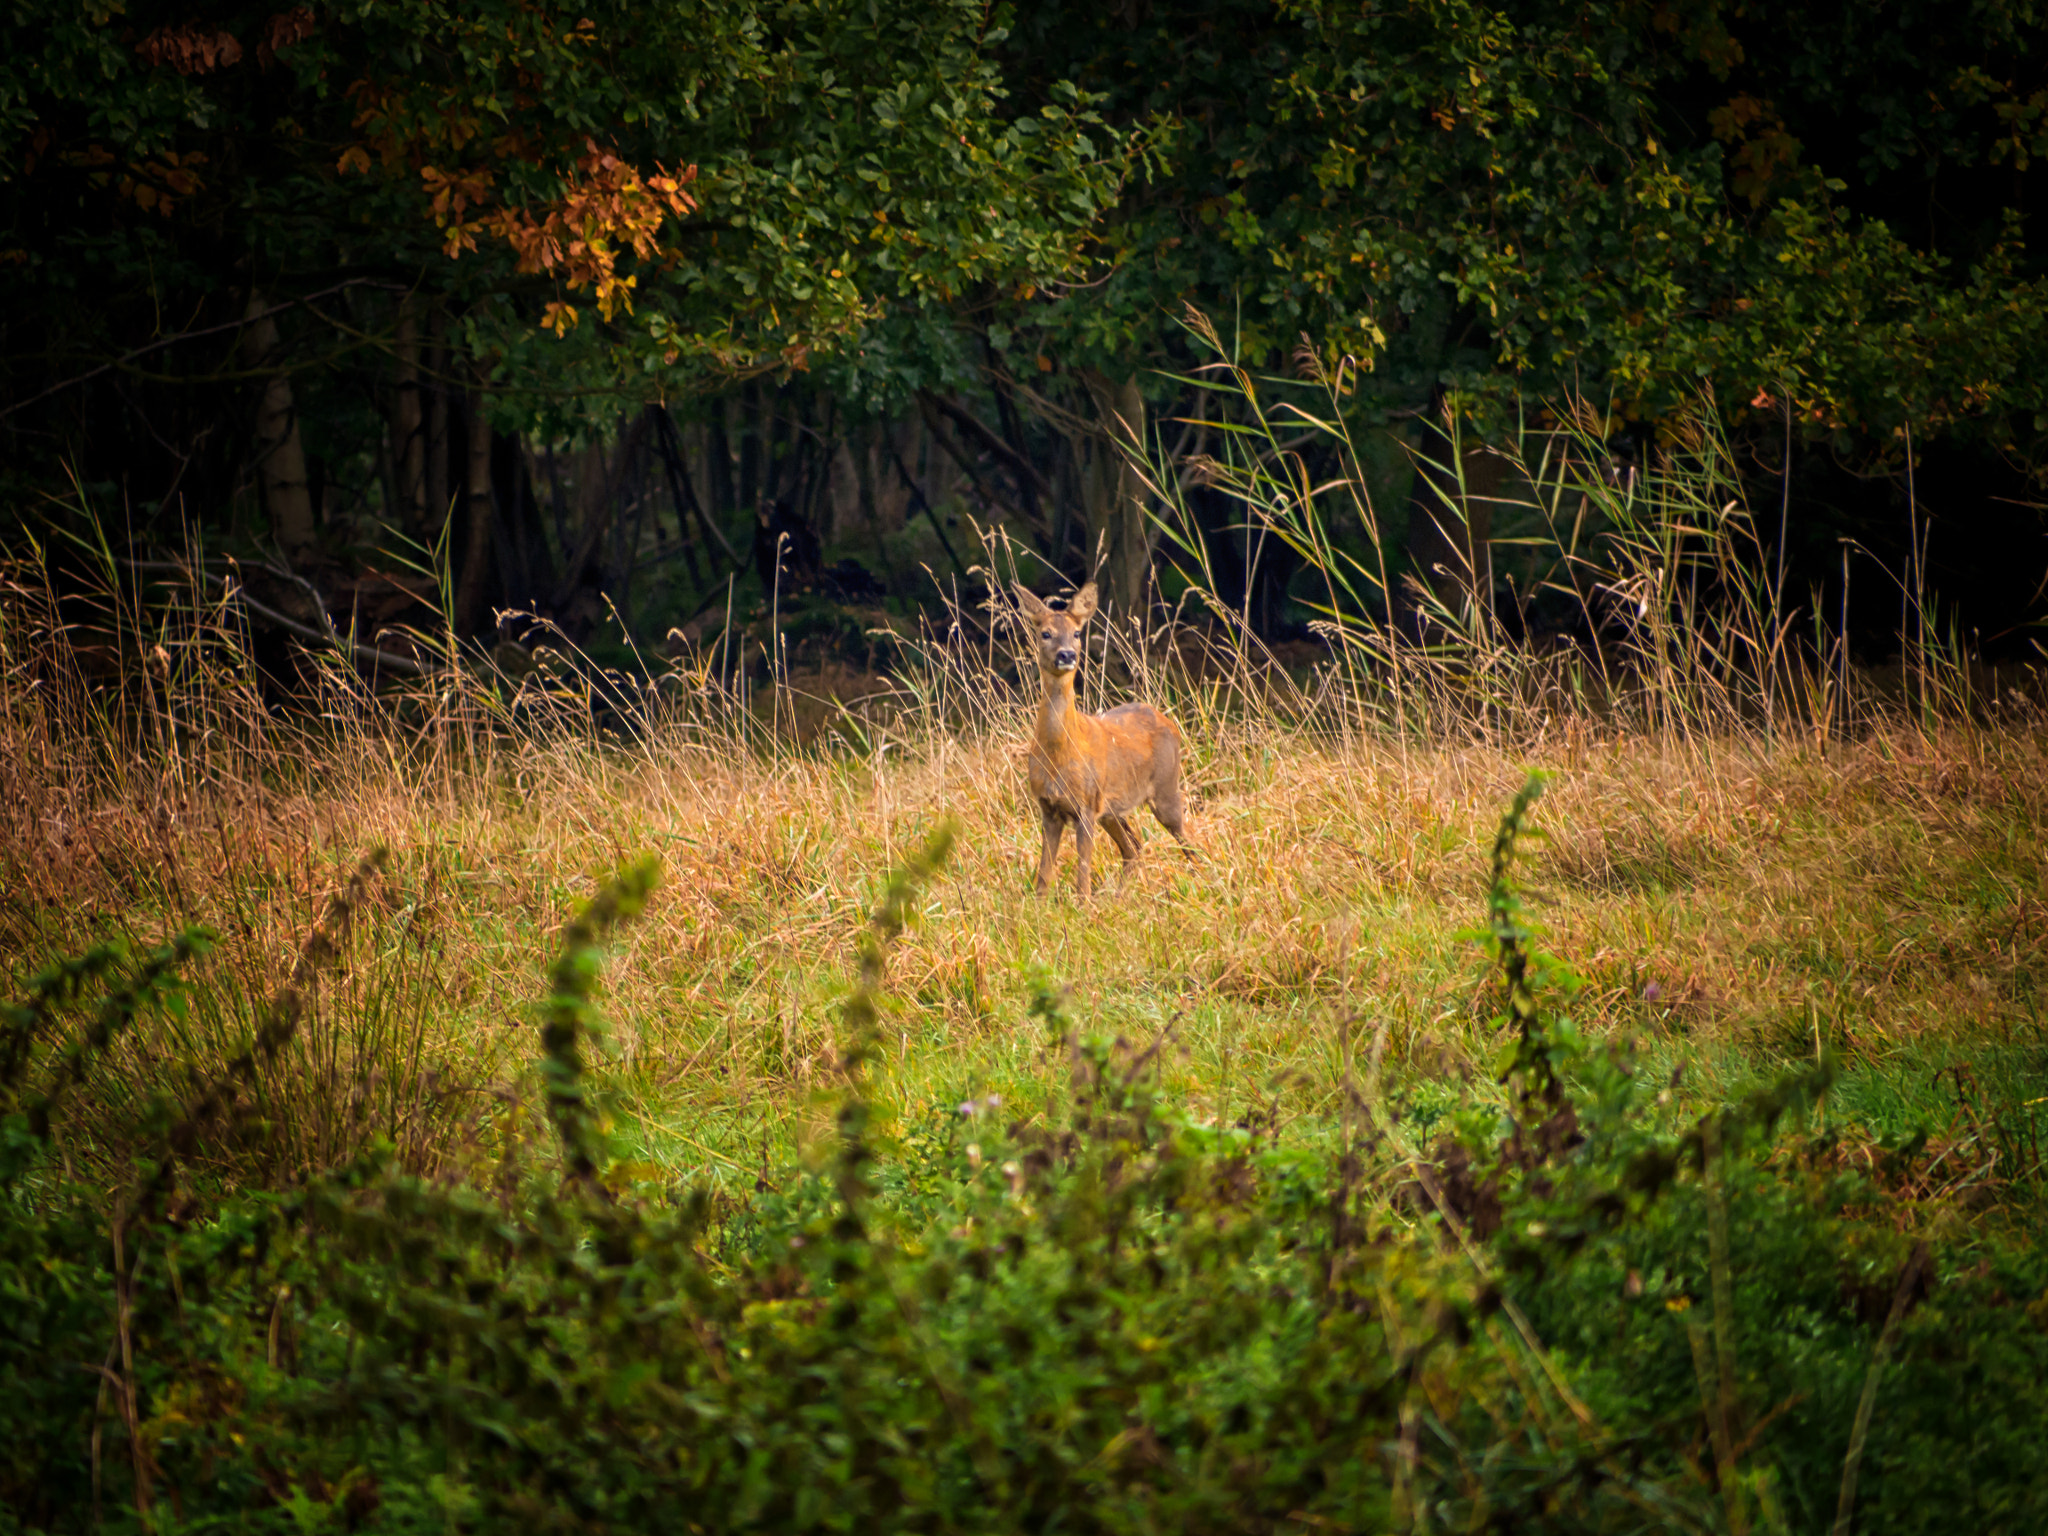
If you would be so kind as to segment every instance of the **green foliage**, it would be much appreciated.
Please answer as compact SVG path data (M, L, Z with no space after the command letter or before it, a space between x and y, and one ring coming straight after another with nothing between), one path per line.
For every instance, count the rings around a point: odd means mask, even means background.
M1689 1124L1671 1125L1624 1050L1591 1051L1563 1017L1546 1018L1535 976L1569 994L1571 974L1539 949L1512 879L1512 857L1543 779L1532 776L1504 816L1495 846L1485 942L1499 963L1508 1003L1501 1016L1512 1110L1505 1137L1440 1144L1434 1201L1449 1219L1482 1228L1533 1328L1573 1366L1572 1379L1603 1421L1659 1426L1681 1456L1711 1462L1727 1525L1817 1529L1854 1514L1856 1530L1936 1531L1968 1509L1973 1529L2026 1530L2048 1512L2048 1476L2026 1427L2048 1407L2040 1376L2048 1355L2048 1273L2033 1250L1987 1242L1953 1255L1939 1279L1929 1246L1872 1217L1893 1199L1874 1173L1852 1171L1835 1157L1836 1138L1782 1133L1804 1122L1837 1077L1831 1054Z
M1968 1280L1947 1260L1932 1298L1908 1313L1900 1235L1851 1213L1880 1192L1826 1164L1824 1145L1773 1133L1827 1077L1793 1080L1689 1126L1667 1124L1623 1054L1589 1052L1547 1009L1553 977L1511 883L1538 786L1532 780L1502 821L1485 929L1505 984L1509 1118L1428 1159L1192 1122L1158 1088L1163 1039L1143 1048L1074 1026L1059 988L1040 976L1030 1011L1073 1076L1065 1117L1001 1127L992 1101L892 1131L858 1064L881 1015L887 951L949 847L943 831L891 882L860 945L860 976L843 1009L849 1074L835 1146L722 1208L703 1192L634 1188L614 1177L585 1084L599 941L648 899L655 868L634 864L569 924L543 1008L543 1074L568 1179L535 1162L492 1190L407 1176L382 1151L281 1193L233 1197L181 1222L71 1184L19 1109L0 1120L11 1149L0 1188L0 1373L26 1388L0 1399L0 1507L21 1530L1155 1530L1815 1528L1828 1520L1857 1395L1876 1382L1857 1529L1915 1531L1968 1509L1974 1530L2029 1530L2048 1506L2032 1443L2047 1399L2038 1256L2007 1253ZM15 1020L116 967L111 954L37 980ZM1490 1182L1499 1218L1486 1242L1458 1192ZM1875 1288L1893 1345L1880 1378L1865 1292ZM138 971L160 991L184 956L173 948ZM1425 1193L1388 1202L1375 1177L1407 1173Z
M562 951L550 974L552 991L543 1008L541 1071L549 1112L562 1142L569 1178L588 1189L595 1188L602 1153L597 1117L587 1099L582 1040L601 1036L601 1022L590 996L601 966L600 942L613 928L638 916L655 886L659 864L649 857L629 867L573 919L564 934Z
M28 1066L37 1036L45 1030L55 1009L119 962L124 953L119 945L111 942L97 945L77 957L64 959L50 966L31 980L28 995L17 1003L0 1004L0 1025L6 1032L0 1055L0 1087L12 1094Z
M73 959L61 960L30 980L27 998L0 1008L0 1107L16 1112L27 1138L12 1143L10 1155L48 1144L53 1114L67 1094L81 1085L121 1034L153 1005L181 1015L186 1005L179 969L210 951L215 936L203 929L188 929L138 960L119 983L101 997L90 1020L52 1063L45 1058L42 1086L24 1092L25 1080L38 1057L38 1037L53 1033L60 1008L94 980L120 968L128 953L119 942L102 943ZM4 1165L10 1178L19 1170L10 1162Z
M277 12L20 4L0 68L0 262L10 270L14 407L52 382L107 367L136 383L188 375L165 316L206 313L219 346L251 293L310 304L318 333L292 365L330 365L391 339L378 288L446 298L470 356L492 359L502 411L558 405L590 386L658 393L688 375L838 354L843 392L889 399L984 363L952 330L965 317L1024 380L1055 364L1131 373L1170 354L1181 302L1228 314L1242 356L1265 364L1297 348L1381 364L1364 388L1378 408L1410 408L1441 384L1486 396L1580 388L1662 417L1710 381L1730 407L1772 415L1787 398L1802 433L1882 443L1903 423L2022 448L2036 438L2043 307L2024 194L2040 160L2042 28L2031 7L1895 5L1836 27L1713 0L1677 5L1230 3L1187 8L881 8L829 3L565 7L416 1ZM594 146L647 176L695 167L688 214L664 214L650 248L634 250L615 219L598 226L625 287L564 341L535 328L547 315L597 302L591 284L498 231L597 206L581 163ZM1099 275L1067 285L1084 256Z
M1568 1018L1543 1019L1538 995L1549 984L1572 981L1567 972L1562 976L1546 956L1529 948L1533 934L1511 873L1520 841L1533 833L1530 823L1534 803L1541 793L1546 777L1533 773L1505 812L1492 849L1487 905L1489 923L1482 937L1500 970L1507 1011L1496 1023L1512 1033L1503 1078L1517 1083L1516 1116L1526 1122L1535 1112L1554 1113L1563 1107L1563 1085L1558 1073L1558 1059L1576 1044Z
M1790 425L1841 450L1890 451L1896 429L1953 433L2038 456L2044 293L2024 184L1991 169L2034 165L2045 36L2033 6L1986 4L1967 13L1923 3L1877 7L1844 22L1711 0L1672 5L1413 3L1367 6L1247 0L1190 10L1043 7L1021 21L1006 53L1020 83L1058 75L1096 93L1103 116L1135 134L1141 165L1100 233L1098 284L1002 314L990 334L1027 381L1038 356L1131 374L1133 357L1171 354L1171 317L1189 301L1222 318L1236 357L1257 368L1307 353L1333 374L1346 354L1363 363L1356 404L1382 421L1448 387L1498 430L1521 399L1582 393L1657 420L1687 408L1704 381L1735 414Z
M828 0L572 7L498 0L278 9L79 6L23 0L0 65L0 428L23 501L115 505L152 561L197 525L249 558L267 506L298 576L409 539L439 550L465 639L497 608L536 612L587 642L602 584L643 642L707 604L766 495L841 536L874 520L877 492L825 474L886 418L956 408L975 498L1029 528L1045 561L1076 574L1107 513L1103 392L1130 385L1203 417L1206 364L1173 324L1190 303L1220 318L1231 362L1340 379L1336 410L1372 438L1375 488L1393 508L1446 403L1490 444L1566 398L1594 401L1602 441L1631 419L1675 442L1702 400L1729 425L1744 477L1772 476L1777 453L1892 473L1938 438L2022 473L2042 463L2048 342L2039 238L2044 30L2032 5L1896 3L1829 24L1718 0L1663 5L1235 0L1192 6L871 6ZM520 454L494 450L495 534L471 533L461 459L472 412L560 448L621 432L619 411L739 385L750 424L729 440L732 393L710 402L699 458L715 490L707 523L666 439L677 538L646 538L660 498L600 497L573 463L580 528L558 506L551 535ZM1840 532L1892 563L1889 509L1830 507L1831 492L1786 533L1799 592L1831 566ZM1117 558L1135 595L1147 558L1136 537ZM994 382L999 433L969 404ZM1268 592L1262 628L1286 622L1283 590ZM1978 626L2010 641L2027 612ZM810 372L795 402L768 392ZM778 486L777 455L806 488Z
M316 348L323 363L389 340L388 320L361 302L380 289L445 297L470 356L493 356L503 391L552 399L632 374L801 362L894 304L939 303L973 282L1042 279L1066 269L1075 240L1118 184L1118 148L1070 88L1028 116L1005 108L983 8L965 3L891 10L826 3L563 7L418 1L251 14L16 5L0 76L0 263L9 267L13 341L12 404L69 375L110 366L139 381L194 372L158 319L210 312L228 334L252 292L282 307L303 300L335 329ZM673 173L689 209L656 206L647 242L629 239L616 181L589 156L606 153L644 178ZM564 305L603 311L562 340L535 328ZM616 272L622 286L606 296L582 256ZM544 228L551 214L566 218L546 244L512 238ZM224 359L201 341L209 369Z

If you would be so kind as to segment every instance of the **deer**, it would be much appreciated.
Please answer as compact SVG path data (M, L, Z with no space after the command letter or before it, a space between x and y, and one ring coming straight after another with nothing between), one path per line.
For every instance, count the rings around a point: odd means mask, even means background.
M1107 831L1123 858L1116 894L1123 894L1142 851L1130 819L1146 804L1191 860L1196 855L1185 834L1185 811L1180 779L1182 739L1176 723L1147 702L1126 703L1096 716L1083 713L1074 697L1082 630L1097 608L1097 592L1091 581L1057 611L1018 582L1015 586L1021 620L1036 632L1035 654L1043 686L1041 708L1027 756L1029 787L1042 812L1043 845L1035 884L1040 896L1049 891L1066 825L1073 824L1077 853L1077 892L1083 902L1091 898L1093 854L1097 825Z

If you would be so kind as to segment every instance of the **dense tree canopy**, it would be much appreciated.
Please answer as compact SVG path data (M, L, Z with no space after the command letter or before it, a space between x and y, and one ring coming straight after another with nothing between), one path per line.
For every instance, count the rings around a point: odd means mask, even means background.
M122 341L138 305L168 334L179 316L161 305L239 283L284 295L354 281L437 287L470 304L499 300L478 339L504 345L536 319L566 332L579 305L599 310L613 363L690 355L733 365L790 357L849 332L888 298L949 295L965 283L1057 271L1115 184L1114 143L1070 111L1072 92L1025 119L1004 112L982 7L959 4L896 8L806 4L573 7L416 1L283 11L213 6L205 21L178 7L15 5L8 59L0 68L0 163L6 171L15 322L44 320L47 333L16 332L8 353L13 369L73 366Z
M16 2L0 67L0 410L18 490L79 478L121 496L143 526L175 503L206 521L258 483L275 531L301 426L313 480L353 463L378 516L431 535L490 446L470 430L555 433L655 400L710 400L769 372L826 414L804 430L843 449L850 423L916 419L1024 514L1048 500L1082 507L1038 522L1043 554L1110 549L1130 595L1146 561L1143 516L1109 449L1175 397L1183 306L1203 308L1254 368L1354 356L1365 368L1352 403L1367 424L1406 421L1447 398L1486 422L1575 393L1651 425L1708 393L1728 419L1863 473L1899 470L1908 440L1950 443L2026 474L2048 466L2048 293L2031 242L2048 118L2043 16L2024 0L1778 8L1709 0L1338 5L1322 0L1210 0L1201 4L883 7L824 0L578 6L433 0L283 8ZM740 454L722 414L704 452Z
M2028 194L2042 126L2044 33L2033 6L1751 7L1718 3L1336 5L1288 0L1189 7L1036 8L1012 41L1016 74L1075 79L1141 139L1141 167L1095 247L1110 281L1032 316L1090 361L1127 355L1159 335L1161 313L1190 298L1237 320L1248 356L1265 360L1311 342L1384 362L1379 391L1404 405L1433 386L1612 393L1633 412L1664 413L1707 381L1731 404L1789 392L1811 430L1970 429L2034 458L2044 311L2039 262L2027 249Z

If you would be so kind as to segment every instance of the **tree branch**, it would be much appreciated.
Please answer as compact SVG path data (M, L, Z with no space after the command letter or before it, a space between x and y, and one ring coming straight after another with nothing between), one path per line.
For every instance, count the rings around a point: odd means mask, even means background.
M1026 524L1042 537L1050 537L1042 518L1028 512L985 479L979 466L948 434L930 396L920 391L919 404L927 426L933 437L946 452L969 476L978 492L990 503Z
M195 571L183 562L124 560L122 564L137 572L178 574L191 581L197 577L220 581L226 590L226 595L266 621L302 639L327 646L353 658L421 677L433 675L433 671L412 658L342 637L335 628L324 597L304 577L269 565L257 567L264 573L298 586L307 593L323 623L318 628L293 618L251 596L246 589L223 572Z
M1049 499L1052 493L1050 485L1039 471L996 432L972 413L950 399L920 390L921 401L928 401L965 429L969 435L993 453L1039 496Z
M264 309L236 320L185 332L150 343L79 375L50 386L25 400L0 409L0 420L45 399L122 367L147 354L187 341L241 329L299 306L359 286L374 286L398 290L402 286L366 278L350 279L326 289Z

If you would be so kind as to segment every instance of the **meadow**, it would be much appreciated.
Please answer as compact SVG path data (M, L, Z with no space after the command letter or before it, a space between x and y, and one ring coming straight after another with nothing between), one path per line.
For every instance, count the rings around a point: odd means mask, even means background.
M0 1441L0 1536L1019 1536L2035 1535L2048 1525L2048 1039L2044 1039L2048 281L2039 266L2045 37L2032 6L1860 8L1816 29L1797 6L736 4L589 8L532 0L183 11L14 0L0 77ZM1029 767L1061 793L1166 804L1135 878L1042 890ZM1051 721L1136 700L1161 712L1031 737L1046 663ZM1077 744L1117 737L1116 771L1074 776Z
M12 1317L0 1507L19 1530L1700 1530L2032 1531L2048 1511L2042 947L2048 940L2042 716L2030 678L1981 671L1913 626L1891 678L1852 666L1843 642L1792 643L1771 594L1701 528L1715 488L1677 476L1608 507L1604 587L1664 586L1616 653L1537 650L1475 627L1433 648L1364 623L1326 625L1321 659L1290 670L1212 603L1156 627L1096 626L1082 675L1086 703L1155 699L1182 722L1193 858L1157 832L1126 893L1075 899L1071 850L1042 898L1023 759L1036 697L993 599L900 637L890 675L848 700L798 653L719 640L626 670L548 644L511 659L421 634L417 673L372 689L339 636L299 650L290 699L264 677L233 596L130 580L111 565L97 605L66 600L34 559L13 564L0 627L0 948L6 953L0 1271ZM1235 486L1335 584L1370 568L1327 552L1253 461Z
M1229 724L1191 743L1197 860L1186 861L1157 833L1125 898L1074 899L1071 845L1050 898L1030 890L1038 833L1019 762L1030 719L1020 703L1009 733L883 742L875 752L757 754L655 729L642 741L484 741L457 763L410 760L377 739L277 747L271 772L119 786L29 780L37 752L13 754L7 947L33 963L119 934L140 948L190 924L222 935L206 971L214 1009L127 1042L136 1076L226 1057L363 850L391 855L345 972L326 985L304 1030L304 1067L279 1083L277 1175L301 1176L378 1130L430 1172L466 1106L529 1071L535 990L569 914L632 857L659 857L661 886L612 964L603 1080L636 1156L666 1176L740 1189L820 1132L815 1102L832 1094L855 938L902 859L948 821L959 839L893 959L885 1092L902 1113L926 1113L998 1092L1014 1117L1053 1112L1065 1078L1022 1013L1037 975L1053 977L1098 1026L1135 1041L1172 1036L1163 1083L1199 1119L1333 1119L1347 1050L1361 1054L1420 1127L1494 1076L1486 958L1471 941L1499 813L1533 766L1555 772L1527 873L1550 944L1586 978L1573 1012L1591 1037L1625 1039L1677 1066L1703 1102L1783 1063L1837 1049L1851 1065L1837 1095L1882 1132L1906 1130L1915 1113L1964 1114L1931 1077L1958 1065L2011 1093L2041 1027L2044 761L2033 732L1894 729L1836 745L1561 734L1511 746L1324 741L1269 720Z

